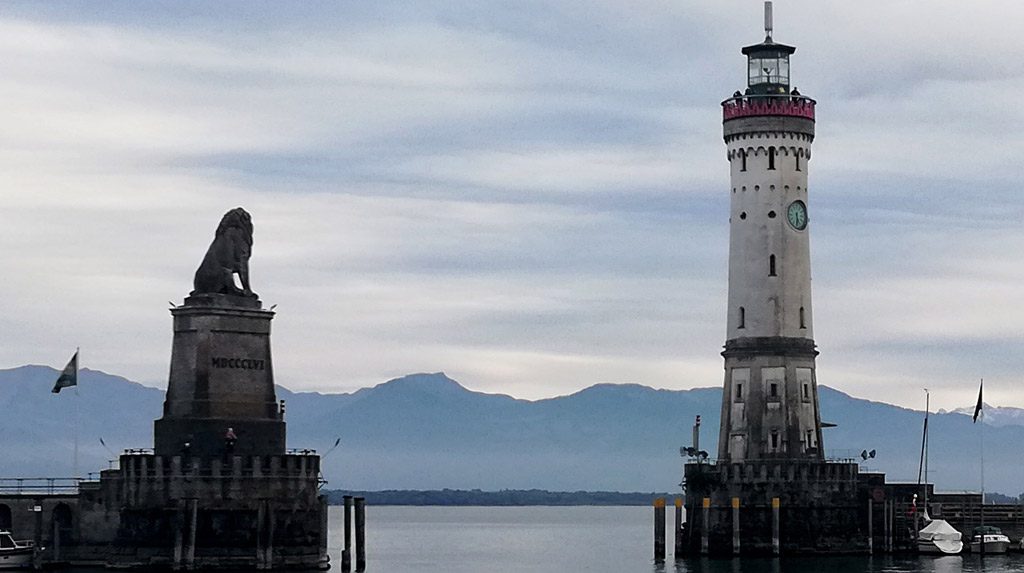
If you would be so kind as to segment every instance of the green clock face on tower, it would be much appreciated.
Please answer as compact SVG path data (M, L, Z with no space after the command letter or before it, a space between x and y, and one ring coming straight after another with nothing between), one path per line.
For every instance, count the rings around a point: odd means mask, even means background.
M808 221L806 207L804 203L798 200L790 204L787 210L787 217L790 224L795 230L805 230Z

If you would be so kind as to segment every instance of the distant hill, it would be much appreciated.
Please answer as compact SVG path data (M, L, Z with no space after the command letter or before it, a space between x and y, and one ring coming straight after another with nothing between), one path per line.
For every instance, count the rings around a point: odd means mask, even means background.
M702 448L715 455L721 394L717 387L679 391L657 390L639 385L599 384L567 396L534 401L470 391L441 373L411 375L348 394L297 393L278 387L279 397L287 401L288 446L315 448L324 453L340 436L342 445L326 457L323 466L329 488L351 490L418 489L597 491L678 491L682 463L677 448L689 444L693 419L699 413L703 418ZM57 396L49 393L58 371L40 365L0 370L0 431L6 439L0 459L0 476L71 475L74 398L67 389ZM853 457L863 449L878 451L869 467L888 472L890 479L916 480L923 413L857 398L826 387L819 388L823 419L839 426L825 430L825 444L830 454ZM98 441L101 436L111 449L152 446L152 421L161 415L163 391L100 372L83 369L80 392L80 466L89 471L105 467L109 455ZM978 427L963 413L933 414L931 424L931 475L940 490L978 488ZM1016 457L1024 438L1024 426L1010 425L986 429L986 488L1015 496L1024 489L1024 466Z
M984 414L981 418L987 425L999 427L1004 426L1024 426L1024 409L1011 407L997 407L984 403ZM952 410L951 412L973 417L975 409L975 404L967 407L959 408Z

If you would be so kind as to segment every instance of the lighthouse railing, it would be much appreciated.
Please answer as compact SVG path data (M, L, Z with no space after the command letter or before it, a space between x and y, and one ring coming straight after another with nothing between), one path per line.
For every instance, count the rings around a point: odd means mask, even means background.
M779 94L777 95L747 95L735 96L722 102L723 112L723 120L728 120L744 117L767 116L782 116L799 117L814 120L816 101L806 96L790 94Z

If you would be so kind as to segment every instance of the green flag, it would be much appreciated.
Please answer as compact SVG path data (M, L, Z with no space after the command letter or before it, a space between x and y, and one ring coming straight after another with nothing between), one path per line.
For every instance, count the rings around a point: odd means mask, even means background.
M59 393L62 388L73 386L77 386L78 364L78 353L77 349L75 353L72 357L61 373L52 390L52 393Z

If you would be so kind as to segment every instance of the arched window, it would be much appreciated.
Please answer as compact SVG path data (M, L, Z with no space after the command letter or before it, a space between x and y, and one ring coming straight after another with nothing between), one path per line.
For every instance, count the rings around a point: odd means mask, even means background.
M795 162L795 170L797 171L801 171L800 159L800 155L797 153L798 154L794 154Z
M747 156L745 150L740 150L741 167L741 171L743 172L747 171Z
M769 260L769 276L777 276L776 269L776 256L772 253Z
M745 308L741 306L740 308L739 306L739 321L738 328L741 329L745 328Z
M799 312L799 326L802 330L806 328L805 313L805 309L804 307L800 307Z
M775 170L775 147L768 147L768 170Z

